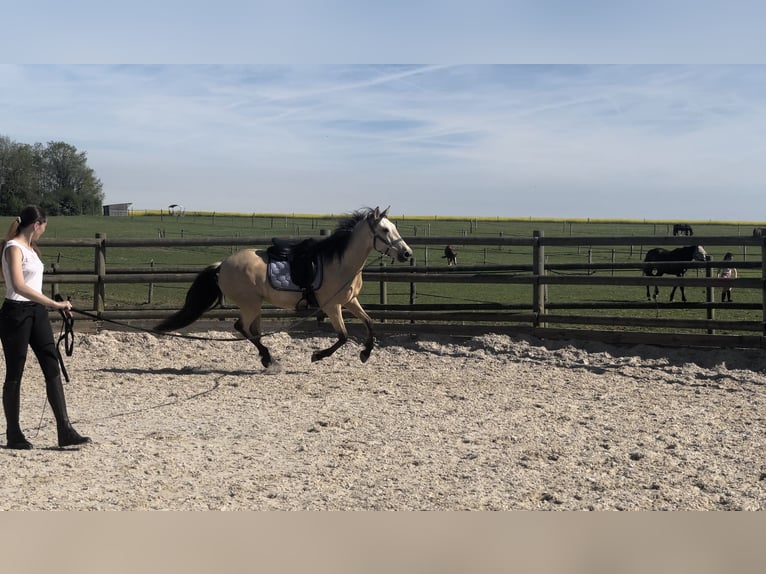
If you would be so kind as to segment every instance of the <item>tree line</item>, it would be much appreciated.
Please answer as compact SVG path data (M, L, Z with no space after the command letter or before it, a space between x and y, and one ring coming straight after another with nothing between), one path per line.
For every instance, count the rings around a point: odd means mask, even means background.
M32 145L15 142L5 136L0 136L0 216L17 215L26 205L35 204L44 209L48 215L95 215L101 213L104 198L102 182L96 177L94 170L88 166L86 152L79 152L75 146L59 141L49 142L45 145L38 143Z

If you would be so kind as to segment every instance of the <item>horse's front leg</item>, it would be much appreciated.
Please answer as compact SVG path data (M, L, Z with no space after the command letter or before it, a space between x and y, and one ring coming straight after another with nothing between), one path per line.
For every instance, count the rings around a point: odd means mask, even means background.
M648 301L652 301L651 286L647 284L646 287L646 297ZM658 295L659 291L659 290L657 285L654 286L654 292L653 297L655 301ZM653 275L650 271L649 272L645 272L644 275L648 277Z
M347 342L348 336L344 321L343 322L342 313L340 305L333 305L323 309L334 328L338 336L338 341L328 348L316 351L311 355L311 361L315 362L330 356L339 348Z
M684 303L687 302L687 299L685 295L685 289L683 285L680 285L680 289L682 300ZM682 278L683 277L685 273L680 273L682 274L676 275L680 278Z
M248 330L244 328L242 317L236 321L234 327L235 329L254 344L258 350L260 355L262 364L264 368L268 368L272 362L272 358L269 349L261 343L260 324L259 319L252 321Z
M348 310L363 323L367 331L367 336L365 340L364 347L360 354L360 358L363 363L368 360L374 345L374 335L372 327L372 321L368 314L364 310L361 306L356 297L353 298L343 306Z

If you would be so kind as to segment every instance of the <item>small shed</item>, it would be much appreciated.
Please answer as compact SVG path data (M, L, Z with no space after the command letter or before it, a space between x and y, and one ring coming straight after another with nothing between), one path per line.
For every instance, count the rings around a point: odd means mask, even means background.
M103 216L128 216L130 208L132 205L132 203L118 203L114 204L103 205Z

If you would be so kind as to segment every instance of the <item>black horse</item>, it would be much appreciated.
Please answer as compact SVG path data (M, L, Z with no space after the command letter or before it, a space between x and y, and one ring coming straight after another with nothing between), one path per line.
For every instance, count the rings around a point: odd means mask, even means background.
M449 245L447 245L444 250L444 254L441 258L446 258L448 266L457 265L457 253L453 247Z
M660 276L664 274L675 275L680 278L685 274L689 266L684 264L684 262L698 261L705 261L707 255L702 246L698 246L692 245L671 250L667 250L662 248L655 248L648 251L644 260L645 265L642 273L646 276ZM646 295L648 300L652 299L650 292L650 286L646 285ZM686 302L684 287L680 286L682 301ZM656 300L660 289L655 285L653 298ZM677 286L674 286L670 295L670 301L673 301ZM652 265L652 263L668 262L668 265Z
M691 225L684 223L680 223L678 224L674 224L673 229L673 235L676 236L680 235L693 236L693 230Z

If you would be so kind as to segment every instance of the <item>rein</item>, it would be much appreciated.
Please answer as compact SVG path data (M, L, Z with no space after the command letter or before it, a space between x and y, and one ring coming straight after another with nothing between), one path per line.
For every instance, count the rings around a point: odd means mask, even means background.
M109 323L127 328L135 331L144 332L157 336L161 336L195 340L230 342L237 342L245 340L249 340L252 338L225 337L227 338L211 337L206 337L187 334L175 333L162 333L155 330L137 326L121 321L105 318L95 313L75 308L72 308L72 311L98 321Z
M135 331L144 332L157 336L172 337L193 340L229 342L239 342L245 340L250 340L253 338L219 337L206 337L187 334L175 333L161 333L154 330L136 326L125 322L104 318L95 313L79 309L73 307L71 311L98 321L109 323L130 329ZM67 356L72 356L74 349L74 317L71 315L67 315L64 311L60 311L63 321L61 334L57 343L57 354L62 373L67 383L71 381L66 369L60 347L61 343L65 342L65 352Z

